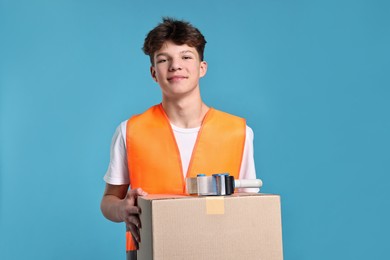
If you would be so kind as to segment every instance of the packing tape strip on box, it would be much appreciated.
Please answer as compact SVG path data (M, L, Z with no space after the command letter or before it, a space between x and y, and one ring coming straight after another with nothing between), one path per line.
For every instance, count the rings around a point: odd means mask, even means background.
M214 197L207 197L205 198L206 202L206 214L209 215L223 215L225 212L224 201L224 197L216 197L212 196Z

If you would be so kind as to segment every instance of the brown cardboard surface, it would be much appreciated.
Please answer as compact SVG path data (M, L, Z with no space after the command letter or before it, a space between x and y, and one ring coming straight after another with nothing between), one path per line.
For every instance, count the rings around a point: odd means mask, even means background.
M251 260L249 259L279 260L283 259L280 199L279 195L259 194L235 194L231 196L217 197L209 196L205 197L158 195L151 195L139 198L138 203L142 211L140 216L142 224L140 248L138 252L138 260L146 260L151 259L156 260L165 259L170 260L181 259L210 259L215 260L240 259Z

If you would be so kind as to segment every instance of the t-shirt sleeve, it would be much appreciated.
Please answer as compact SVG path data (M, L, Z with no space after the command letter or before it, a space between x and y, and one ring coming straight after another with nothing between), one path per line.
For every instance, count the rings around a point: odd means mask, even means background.
M110 162L106 173L103 179L108 184L117 185L130 184L128 169L127 159L126 140L125 135L126 137L126 129L127 121L123 121L117 128L112 139L110 151Z
M256 174L254 158L254 150L253 146L254 134L252 129L248 126L246 126L246 136L243 155L240 172L239 179L256 179ZM240 192L252 192L257 193L261 189L257 188L242 188L237 190Z

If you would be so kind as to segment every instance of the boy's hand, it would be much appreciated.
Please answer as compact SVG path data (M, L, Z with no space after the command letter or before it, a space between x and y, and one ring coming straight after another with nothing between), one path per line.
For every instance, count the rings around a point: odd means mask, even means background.
M126 229L131 232L134 239L139 243L140 241L140 234L139 230L141 227L141 222L139 218L140 209L137 205L137 196L145 196L148 194L140 188L136 188L138 189L129 190L124 198L121 202L121 206L118 213L121 220L123 220L126 224Z

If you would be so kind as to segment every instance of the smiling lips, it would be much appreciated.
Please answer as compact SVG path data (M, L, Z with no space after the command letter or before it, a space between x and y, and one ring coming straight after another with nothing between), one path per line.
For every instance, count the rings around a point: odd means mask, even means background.
M176 82L180 81L184 79L186 79L189 77L179 75L175 75L175 76L170 77L169 76L167 80L171 82Z

